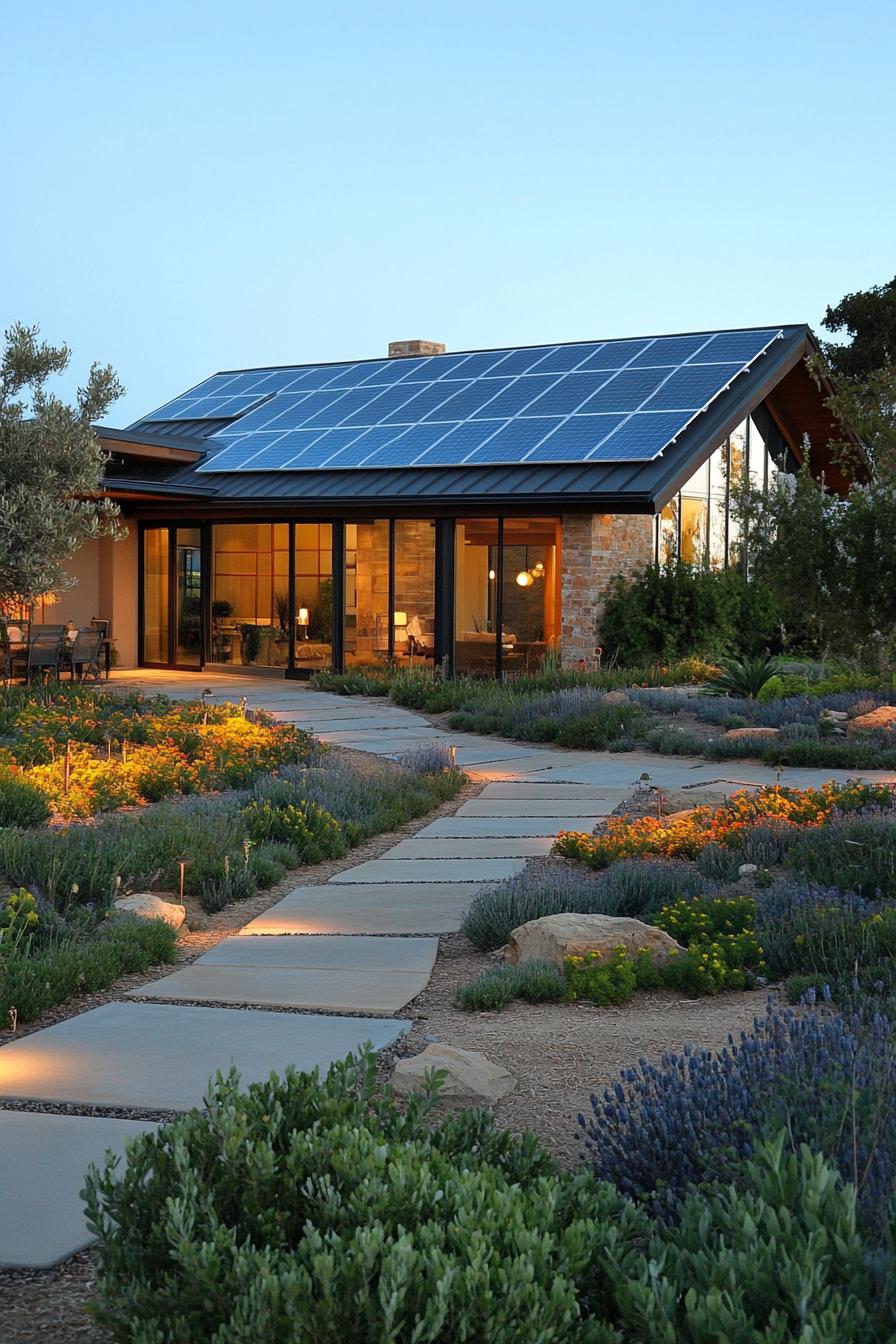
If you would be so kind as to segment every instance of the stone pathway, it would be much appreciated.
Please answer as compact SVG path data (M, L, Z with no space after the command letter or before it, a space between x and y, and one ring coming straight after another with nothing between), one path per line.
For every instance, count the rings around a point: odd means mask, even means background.
M486 787L452 816L435 820L376 859L339 872L325 884L299 888L193 963L111 1002L0 1048L0 1265L39 1267L53 1264L89 1242L78 1195L87 1165L150 1124L96 1115L96 1110L187 1110L200 1103L213 1073L236 1066L248 1084L293 1065L298 1068L325 1067L368 1041L378 1050L393 1044L411 1024L396 1015L425 988L437 952L438 934L456 931L471 900L485 883L521 872L529 855L547 853L559 829L589 830L629 794L642 771L667 789L718 781L729 767L636 753L614 755L526 746L474 735L449 734L409 711L380 700L349 699L313 692L298 682L228 675L197 677L143 671L115 678L119 685L193 699L208 684L217 700L240 700L307 728L325 741L392 758L428 741L455 745L458 764ZM721 789L774 778L771 771L737 762ZM2 1108L5 1101L49 1103L83 1109L89 1114L50 1114ZM784 771L783 783L812 784L839 772Z

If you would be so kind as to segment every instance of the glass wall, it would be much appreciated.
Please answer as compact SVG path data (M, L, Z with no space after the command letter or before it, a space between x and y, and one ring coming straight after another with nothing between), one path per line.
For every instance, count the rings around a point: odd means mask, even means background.
M388 661L391 644L389 600L390 580L390 523L386 518L355 523L347 523L345 527L345 573L344 657L346 666L384 663Z
M236 665L285 668L288 661L291 612L289 601L289 527L287 523L227 523L212 526L212 585L211 590L212 644L209 661Z
M677 558L686 563L716 568L742 566L745 562L743 541L737 520L730 511L730 484L748 480L755 489L768 490L781 470L793 470L785 441L764 405L746 419L694 474L656 518L656 559L659 564L668 564Z
M556 555L558 526L556 520L548 518L504 518L503 523L503 554L501 596L501 669L504 674L536 672L543 664L546 652L555 644L559 634Z
M302 523L295 523L294 560L295 586L295 668L311 671L332 665L333 609L332 525L328 523Z
M176 586L175 590L177 638L175 660L178 666L202 666L201 548L201 531L199 527L178 527L175 531L176 559L175 566Z
M537 671L559 636L558 551L558 521L550 518L458 519L456 530L455 585L455 671L460 675L510 675Z
M497 628L499 549L499 519L458 519L455 534L455 610L454 614L455 670L458 675L475 675L494 676L497 671Z
M394 657L411 665L434 666L435 608L435 524L433 520L417 520L397 519L394 524L394 586L393 601Z
M145 662L167 664L169 660L168 638L169 630L169 528L165 527L146 528L144 535L143 602L143 658Z

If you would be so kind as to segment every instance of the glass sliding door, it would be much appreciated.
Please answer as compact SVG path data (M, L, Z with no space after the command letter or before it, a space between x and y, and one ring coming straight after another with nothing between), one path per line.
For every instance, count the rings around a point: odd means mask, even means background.
M500 569L499 548L499 518L485 519L461 519L456 522L454 663L456 675L495 676L498 669L498 637L499 605L498 576Z
M292 616L289 597L290 573L289 523L226 523L212 526L212 545L211 662L241 666L285 668L288 662Z
M174 661L177 666L198 667L202 665L201 542L201 530L197 527L177 527L175 531L175 616L177 637Z
M394 522L393 607L393 659L412 665L434 666L435 624L435 524L433 520L399 519Z
M305 673L332 666L334 605L333 598L333 528L331 523L295 523L294 547L295 641L293 667Z
M344 586L344 660L346 666L388 663L392 645L390 604L391 530L388 518L345 524Z
M502 545L500 670L505 675L533 673L542 668L547 651L555 646L559 635L559 610L556 520L548 518L508 518L503 519Z
M166 665L170 662L169 648L169 527L148 527L143 533L142 648L142 658L145 663Z

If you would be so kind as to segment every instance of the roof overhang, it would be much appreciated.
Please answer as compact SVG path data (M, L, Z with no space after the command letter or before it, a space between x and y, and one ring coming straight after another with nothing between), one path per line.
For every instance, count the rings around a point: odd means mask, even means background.
M196 462L204 455L202 448L185 448L183 440L138 431L114 429L109 427L94 426L95 433L107 451L125 456L187 465Z

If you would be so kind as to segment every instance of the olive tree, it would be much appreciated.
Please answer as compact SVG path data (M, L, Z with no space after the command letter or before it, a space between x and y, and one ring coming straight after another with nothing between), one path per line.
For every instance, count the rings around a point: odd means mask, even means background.
M46 379L67 369L71 353L65 345L54 347L38 339L40 329L15 323L4 335L0 359L0 600L34 601L41 594L70 587L73 581L65 572L65 563L87 541L105 535L123 535L116 504L102 497L102 479L106 455L92 426L124 391L111 367L92 364L85 386L78 389L74 407L46 390Z

